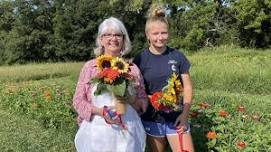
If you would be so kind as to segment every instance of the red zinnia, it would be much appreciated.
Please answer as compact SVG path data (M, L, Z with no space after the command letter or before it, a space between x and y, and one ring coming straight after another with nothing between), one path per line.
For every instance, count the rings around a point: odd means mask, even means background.
M241 105L239 107L238 105L237 111L240 112L245 112L245 107Z
M237 148L239 149L243 149L246 145L247 144L243 141L239 141L237 144Z
M150 97L150 101L153 107L157 110L159 110L162 106L162 105L158 103L158 99L162 96L162 92L156 92Z
M252 119L256 121L259 121L260 119L260 115L255 113L252 115Z

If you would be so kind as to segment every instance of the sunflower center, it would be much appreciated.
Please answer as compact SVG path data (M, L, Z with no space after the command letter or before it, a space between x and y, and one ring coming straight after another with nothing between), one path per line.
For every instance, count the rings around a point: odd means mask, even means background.
M119 68L118 69L122 70L126 67L125 66L122 62L116 62L115 66Z
M104 68L110 68L111 66L111 65L110 61L106 60L102 62L101 66Z

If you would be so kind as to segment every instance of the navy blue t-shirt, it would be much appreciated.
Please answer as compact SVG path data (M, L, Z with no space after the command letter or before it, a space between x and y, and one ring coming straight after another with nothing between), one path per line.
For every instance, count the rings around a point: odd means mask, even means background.
M134 58L134 62L139 68L143 76L144 80L144 82L147 94L151 95L152 94L157 91L161 91L164 86L167 85L167 82L170 76L173 72L177 73L179 76L184 73L189 71L190 65L189 61L187 59L184 55L184 54L177 50L172 48L167 47L166 51L163 54L159 55L152 54L148 49L143 50L143 51ZM166 113L162 111L155 111L155 110L150 103L145 114L144 113L141 117L144 121L165 122L163 121L175 122L176 119L181 112L176 112Z

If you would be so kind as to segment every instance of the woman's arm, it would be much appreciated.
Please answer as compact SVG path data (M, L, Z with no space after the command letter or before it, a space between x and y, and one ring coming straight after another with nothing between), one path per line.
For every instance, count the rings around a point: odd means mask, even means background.
M87 62L82 69L80 73L80 74L73 99L73 106L78 115L80 119L88 120L89 121L92 115L92 114L96 114L100 115L102 114L101 109L94 107L91 102L91 99L88 99L87 93L91 92L91 86L87 83L89 83L90 77L92 73L91 71L93 68L91 65L92 62Z
M134 64L131 68L132 74L135 78L135 82L134 85L135 83L136 95L136 101L134 105L133 106L139 113L140 114L144 113L146 111L148 104L148 99L145 89L143 77L138 67Z

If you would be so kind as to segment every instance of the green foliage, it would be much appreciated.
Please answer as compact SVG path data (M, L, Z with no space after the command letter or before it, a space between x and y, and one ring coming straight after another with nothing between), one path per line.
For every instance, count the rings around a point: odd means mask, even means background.
M98 26L104 19L113 16L118 18L123 21L127 29L131 39L133 48L131 53L126 57L133 57L140 51L147 46L144 30L147 11L152 3L156 3L159 1L149 0L106 0L102 1L90 0L47 0L43 1L35 0L15 0L11 1L5 0L0 2L0 64L7 64L37 62L52 61L84 61L90 58L94 57L93 49L95 44ZM170 46L183 49L190 51L195 51L201 48L218 46L226 44L234 44L242 47L259 48L270 48L271 40L271 28L270 0L238 0L240 1L228 0L162 0L158 2L167 4L167 10L171 12L169 17L170 23L170 32L171 36L169 42Z
M218 45L225 43L234 43L236 35L235 33L234 27L229 26L234 23L234 18L230 15L231 11L229 7L220 4L216 1L182 1L177 3L173 3L172 10L177 10L172 12L171 28L172 28L171 34L173 38L170 44L175 47L194 51L205 46L210 47Z
M237 147L238 142L242 141L246 144L242 151L270 151L271 136L270 131L271 127L270 123L271 119L270 111L271 85L270 77L271 73L270 68L271 61L270 60L271 50L262 51L258 50L246 49L230 46L224 46L216 48L200 50L199 52L186 54L192 64L190 72L193 83L193 101L191 112L197 112L196 116L191 114L191 129L194 145L196 151L240 151ZM72 107L72 98L75 88L79 72L83 63L67 63L65 64L37 64L0 67L0 115L1 122L0 126L2 128L0 143L0 148L5 151L9 150L18 151L74 151L73 139L77 129L75 119L75 114ZM217 135L216 139L207 139L206 135L208 131L215 131ZM219 111L224 111L228 113L225 117L220 116ZM246 110L242 112L238 111L238 106L243 106ZM201 103L208 103L208 108L202 108ZM38 79L39 75L42 79Z
M3 57L4 55L4 61L9 64L16 63L23 63L37 61L42 61L46 60L52 57L48 55L53 53L51 51L49 48L51 35L52 31L51 22L50 18L52 10L49 4L37 1L24 1L19 0L10 2L13 7L10 11L12 12L2 14L7 17L8 15L13 17L12 22L6 22L9 23L9 30L5 29L6 33L6 37L4 39L5 43Z
M201 51L190 58L192 65L191 73L193 81L196 85L195 84L196 89L205 89L216 90L221 89L225 91L253 94L258 94L267 95L271 93L271 88L269 87L271 84L271 79L269 78L271 74L271 63L269 60L271 56L270 50L264 51L247 50L234 47L225 46L221 46L221 47L206 51Z
M103 77L102 80L98 78L95 78L91 80L91 83L97 84L97 88L94 93L94 95L99 95L104 92L112 92L115 96L124 97L128 86L128 83L122 78L117 78L117 80L111 84L108 84L103 81Z
M112 91L115 96L118 96L123 97L125 94L127 87L127 82L125 81L121 81L120 83L115 85L109 86L107 86L110 91Z
M194 90L195 94L194 98L196 102L193 104L192 111L197 114L191 117L192 125L192 135L194 143L195 148L201 151L238 151L239 149L237 145L241 140L246 144L242 151L270 151L270 137L271 135L268 131L271 127L268 123L271 119L270 114L269 116L270 110L266 107L270 106L269 99L270 95L265 96L259 95L232 93L227 93L226 91L218 90L217 91L205 89L206 90ZM215 131L218 136L214 139L207 139L206 135L208 131ZM209 106L205 109L200 106L203 102ZM221 110L227 112L225 117L220 115ZM244 112L238 110L239 106L244 106Z
M37 120L34 120L26 116L6 110L4 107L0 106L0 125L1 129L0 134L1 132L0 147L1 151L7 152L8 151L12 152L13 151L20 152L24 151L33 152L39 151L62 152L74 152L75 150L73 141L75 129L66 128L61 130L57 130L52 128L48 129L43 127Z
M0 71L0 75L1 75L0 79L0 83L7 82L17 82L42 80L46 79L57 78L66 77L68 76L74 78L72 79L77 79L78 76L81 68L83 65L83 63L58 63L52 64L33 64L21 65L5 66L1 66Z
M270 34L271 36L271 16L270 12L271 6L271 2L268 0L241 0L239 1L234 3L233 8L235 11L236 16L237 20L238 20L237 25L239 29L240 35L239 35L241 46L248 47L246 46L252 47L256 47L265 48L270 47L271 41Z
M1 1L0 4L0 31L7 32L9 32L11 30L14 23L15 19L12 12L13 10L13 6L11 1Z
M71 80L63 78L64 79L58 79L46 81L33 82L29 81L30 82L24 82L16 84L8 83L2 84L6 87L1 90L1 102L2 100L1 106L3 106L10 110L25 114L32 117L34 119L38 120L46 128L65 128L69 126L68 128L73 128L75 125L74 120L75 116L71 106L71 99L74 91L74 87L71 82ZM15 102L8 102L13 101Z

